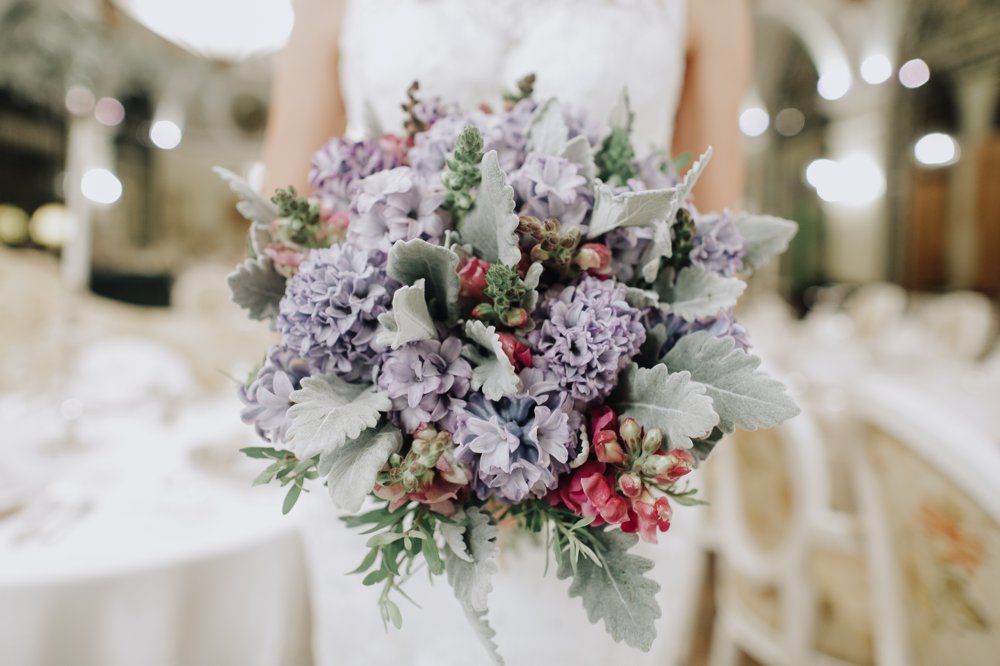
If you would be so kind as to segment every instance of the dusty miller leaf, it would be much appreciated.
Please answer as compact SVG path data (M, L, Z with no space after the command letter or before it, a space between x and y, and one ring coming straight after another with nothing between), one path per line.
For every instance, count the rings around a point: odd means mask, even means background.
M690 266L681 270L673 286L661 293L663 309L688 321L717 316L721 311L733 307L746 287L744 282L734 277L726 277L699 267Z
M589 181L596 177L597 173L597 168L595 163L593 147L590 144L589 140L584 135L578 135L566 143L561 152L561 156L573 163L577 164L580 168L578 173Z
M237 210L247 219L263 226L268 225L279 216L278 207L254 189L245 179L226 169L216 166L212 171L226 181L232 191L241 199L236 205Z
M471 385L474 390L481 390L491 400L498 400L505 395L517 393L521 388L521 383L512 364L503 349L495 328L491 326L487 327L481 320L471 320L466 323L465 329L466 337L483 348L489 350L488 354L482 353L476 345L466 345L463 349L463 355L475 364Z
M322 455L319 464L319 473L326 476L329 493L335 504L342 509L352 512L358 512L361 508L365 497L372 491L378 474L385 465L391 454L397 452L402 446L402 433L394 426L388 424L377 430L373 429L366 430L359 436L329 453Z
M591 531L601 545L599 550L603 566L599 566L587 557L578 557L575 575L568 555L560 559L557 574L560 579L574 577L568 595L581 598L590 621L596 625L602 619L607 632L614 640L648 652L656 636L655 620L662 614L656 597L661 585L644 575L654 567L653 562L643 557L628 553L638 540L637 536L610 529Z
M678 205L682 205L688 197L705 169L710 161L714 151L710 145L703 154L696 160L685 174L678 188Z
M799 409L787 394L785 385L758 369L762 360L736 347L732 337L714 337L703 331L684 336L662 360L671 372L688 371L694 381L705 386L707 395L713 399L715 411L719 414L719 428L725 433L731 433L737 428L748 430L773 427L798 414Z
M387 271L389 275L404 285L414 285L421 279L425 280L425 296L429 297L433 310L441 317L453 322L457 318L460 283L457 273L460 257L453 251L447 248L429 243L421 239L414 239L409 241L398 241L391 247L388 258Z
M630 106L630 100L628 95L627 88L623 87L620 93L619 98L615 106L612 110L609 116L608 122L611 129L618 129L631 130L633 115Z
M248 312L250 318L257 320L271 319L277 316L280 302L285 292L286 279L275 270L271 258L264 256L253 259L247 259L227 276L227 283L231 291L232 301Z
M744 266L756 269L766 264L772 257L785 251L798 228L795 222L771 216L759 215L752 215L744 213L735 217L734 222L744 240L745 252L743 260Z
M531 291L523 302L523 306L530 315L535 309L539 300L539 296L538 288L544 268L540 262L535 262L530 265L523 279L523 284Z
M708 435L719 420L711 398L707 396L705 386L692 381L689 372L668 373L667 366L660 364L648 369L632 364L623 374L610 403L625 416L632 416L646 428L661 428L671 449L675 448L688 449L692 447L692 440Z
M490 515L474 507L465 510L469 521L465 534L466 551L471 557L471 562L458 556L446 542L445 567L447 578L467 617L495 664L503 665L503 660L494 641L495 633L487 621L488 597L492 589L492 578L498 570L497 559L500 550L495 542L499 532Z
M438 522L438 529L447 547L454 556L466 562L473 563L474 561L466 546L465 537L466 528L463 522L466 518L464 512L459 511L451 519L457 522Z
M594 238L618 228L638 226L651 226L657 221L665 220L672 209L676 212L675 205L678 190L670 189L649 190L638 192L624 192L616 195L609 186L598 181L594 187L595 201L588 236Z
M687 199L700 176L709 162L713 153L710 146L689 169L676 189L676 195L670 208L662 219L654 224L655 232L653 240L640 260L643 279L650 283L655 281L660 270L661 259L670 257L672 253L672 235L671 228L679 208Z
M333 374L303 378L300 388L291 394L290 399L294 404L289 408L288 417L290 421L288 442L289 448L302 460L319 454L329 454L347 442L357 438L364 431L377 425L383 412L387 412L391 407L391 399L368 385L347 383Z
M528 130L527 143L527 152L555 156L560 155L567 143L569 131L564 119L561 107L556 99L552 98L542 104L535 112Z
M427 307L425 292L425 279L421 278L415 281L412 286L404 286L396 290L393 297L391 310L379 315L378 320L384 330L380 330L376 339L377 344L395 349L409 342L432 339L436 337L436 328Z
M515 205L513 188L508 185L506 176L500 166L496 150L491 150L485 154L481 163L482 179L476 195L475 206L465 218L461 227L462 242L470 244L481 258L490 263L500 262L509 266L516 266L521 258L516 232L518 224L518 217L514 212Z

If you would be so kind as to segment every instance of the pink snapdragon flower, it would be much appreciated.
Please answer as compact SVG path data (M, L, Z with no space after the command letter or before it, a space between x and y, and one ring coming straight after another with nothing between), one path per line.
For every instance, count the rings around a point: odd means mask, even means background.
M490 264L478 258L473 257L466 260L458 270L458 274L460 282L460 296L479 302L485 300L484 291L487 287L486 274L487 270L490 268Z

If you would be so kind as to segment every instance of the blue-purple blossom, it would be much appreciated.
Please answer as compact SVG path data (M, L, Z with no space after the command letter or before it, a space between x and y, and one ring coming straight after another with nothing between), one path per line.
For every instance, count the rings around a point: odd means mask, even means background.
M541 219L558 218L563 228L580 225L592 206L592 192L586 178L580 174L580 165L558 156L530 154L520 168L510 174L510 184L513 188L522 215L530 215Z
M692 242L692 249L689 256L692 265L729 277L739 271L742 266L745 249L744 240L728 211L721 214L715 213L703 215L695 214L696 233Z
M410 165L415 171L427 178L439 178L446 165L447 158L453 150L458 137L464 127L471 123L465 116L457 114L438 119L429 129L414 136L414 143L406 155Z
M438 244L446 227L443 214L439 209L443 200L442 191L431 188L426 181L409 167L404 166L371 175L358 183L351 207L351 219L347 234L348 241L364 250L381 252L387 254L393 243L400 240L404 241L419 238Z
M667 353L683 336L700 331L705 331L714 337L731 337L735 340L736 346L746 351L751 347L748 330L736 320L732 308L722 312L716 317L711 317L688 322L673 314L662 312L658 310L651 310L646 317L647 326L651 328L658 324L664 325L666 332L666 340L660 351L660 356Z
M333 138L324 147L314 154L312 165L309 175L309 183L316 189L316 196L334 212L346 211L349 207L356 183L362 179L375 173L398 166L401 162L401 153L388 143L375 140L354 141L342 138Z
M564 120L569 131L568 138L572 139L579 135L586 137L589 143L593 146L599 145L601 140L601 125L590 113L586 107L563 103L561 106Z
M292 404L290 397L291 393L300 388L302 379L312 374L308 362L275 345L269 351L265 362L250 383L239 388L238 395L244 406L240 413L243 422L254 426L257 433L265 441L279 445L285 443L288 428L290 423L287 417L288 410Z
M562 388L577 402L586 404L609 395L616 386L619 373L639 351L646 334L641 319L643 314L625 301L625 286L615 281L584 276L577 285L551 291L537 310L541 325L530 334L530 343L540 360Z
M435 96L418 100L413 107L411 112L416 119L422 123L425 128L430 128L440 120L446 117L455 115L460 111L457 103L444 101L441 97Z
M654 151L644 158L633 163L636 175L628 181L629 189L633 191L642 191L652 189L666 189L675 187L680 182L673 165L662 152Z
M551 381L538 369L529 368L519 373L525 390L521 393L492 401L478 393L470 394L464 414L460 417L455 436L457 445L456 459L473 471L473 485L480 500L492 497L515 504L531 497L542 497L557 486L559 475L568 471L568 463L577 446L575 431L570 422L570 401L557 382Z
M615 229L605 235L604 241L612 251L614 276L621 282L627 284L631 283L638 273L642 257L648 249L654 237L655 232L652 227L628 227Z
M380 389L392 399L392 416L407 432L412 433L422 424L434 424L449 432L454 432L458 413L466 404L463 398L469 393L472 369L468 361L461 357L462 341L455 337L449 337L443 341L429 340L409 343L385 354L378 382Z
M386 311L397 283L386 276L383 262L372 261L372 255L348 243L325 249L312 250L294 278L288 281L284 297L280 301L276 325L286 348L309 361L313 366L320 366L350 381L369 376L373 366L378 363L381 351L374 343L378 315Z

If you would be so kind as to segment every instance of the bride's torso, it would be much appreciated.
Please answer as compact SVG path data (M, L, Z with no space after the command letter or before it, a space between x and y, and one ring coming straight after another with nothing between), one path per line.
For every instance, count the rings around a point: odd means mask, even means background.
M355 0L347 4L340 44L341 85L347 110L349 136L362 134L367 102L387 129L400 126L403 118L400 106L409 83L419 79L423 93L457 101L467 108L496 99L527 73L537 74L536 97L553 97L588 108L597 119L607 118L623 86L627 86L635 114L634 140L641 152L653 145L669 145L684 72L685 38L685 0Z

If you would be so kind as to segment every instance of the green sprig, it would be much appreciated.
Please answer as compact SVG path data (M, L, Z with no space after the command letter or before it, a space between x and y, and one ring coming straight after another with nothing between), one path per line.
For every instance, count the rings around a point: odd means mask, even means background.
M527 287L514 268L496 262L487 270L486 277L487 286L483 293L490 301L476 306L472 313L475 318L513 328L519 328L528 322L529 314L526 307L532 290Z
M606 183L619 186L626 184L628 180L634 177L636 172L632 165L635 155L629 136L629 128L614 128L604 141L600 149L595 156L595 163L598 168L599 177Z
M290 486L284 500L282 507L282 514L288 514L296 503L304 489L305 482L318 478L317 466L319 461L319 455L300 461L293 452L267 447L248 447L240 450L250 458L269 460L273 461L266 469L257 476L253 483L254 486L267 484L277 480L282 487Z
M468 125L459 134L454 151L447 161L447 167L442 176L442 182L445 188L443 207L454 215L456 224L460 224L462 220L474 206L474 198L472 192L481 182L481 164L483 157L483 138L476 126Z

